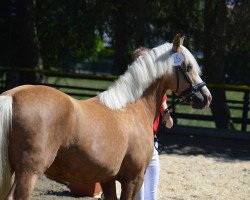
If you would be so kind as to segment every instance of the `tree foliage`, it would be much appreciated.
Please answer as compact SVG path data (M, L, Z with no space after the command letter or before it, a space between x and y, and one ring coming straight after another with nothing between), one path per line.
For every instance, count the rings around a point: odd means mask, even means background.
M152 47L164 41L171 41L175 33L182 32L187 36L187 44L191 47L201 47L202 35L200 33L203 28L202 17L202 13L203 5L202 1L194 1L190 4L187 0L183 1L167 1L159 0L155 1L138 0L140 1L124 0L115 1L111 0L103 1L99 0L93 1L79 1L75 0L71 1L46 0L44 1L38 1L36 9L37 23L38 34L45 66L69 66L72 61L80 60L83 58L91 58L96 52L98 38L102 38L105 33L110 39L111 48L114 48L115 68L121 68L120 73L122 73L126 68L129 58L128 52L140 46L145 46Z
M49 1L38 1L36 9L38 34L40 41L42 54L44 58L45 66L57 66L64 67L69 66L71 62L81 59L85 57L91 57L96 49L96 43L97 37L95 33L97 20L96 15L96 6L94 1L80 1L74 0L68 1L64 0L60 1Z
M1 39L1 43L3 54L0 55L0 63L6 66L16 68L29 68L33 69L42 67L42 61L39 49L39 47L34 15L35 7L35 0L14 0L10 2L6 1L1 2L5 10L2 15L0 19L1 24L1 28L4 30ZM41 76L38 74L11 72L6 74L6 90L22 84L33 84L37 83L41 81Z
M232 83L246 83L250 84L249 78L250 74L250 63L249 59L250 55L250 39L249 41L250 35L250 1L246 0L237 1L236 5L233 9L228 11L227 26L227 32L226 34L227 38L226 59L226 73L227 82Z
M153 47L165 41L171 41L175 34L180 32L186 35L185 45L192 50L198 51L202 51L206 40L204 32L204 17L205 0L195 0L191 2L187 0L151 0L153 1L141 0L136 1L128 0L105 0L107 1L99 0L37 0L34 12L37 31L41 53L45 67L67 67L77 62L81 62L85 59L92 61L98 59L98 54L103 48L100 49L100 42L105 35L109 40L110 48L114 49L114 54L112 58L115 62L114 71L121 73L125 70L129 60L129 52L141 46ZM248 36L250 31L249 1L245 0L238 0L234 8L227 13L226 23L228 28L225 35L226 45L225 53L226 59L226 65L225 70L230 78L234 73L238 74L233 66L249 66L249 43ZM0 62L4 65L8 65L10 45L10 27L13 27L11 12L11 1L2 1L0 8L0 23L2 30L0 39L1 45L7 48L1 48Z

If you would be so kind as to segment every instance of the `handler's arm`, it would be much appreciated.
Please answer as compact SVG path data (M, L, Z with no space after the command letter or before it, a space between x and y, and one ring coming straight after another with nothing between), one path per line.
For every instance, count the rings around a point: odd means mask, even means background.
M164 123L165 121L165 126L170 129L173 125L173 120L168 109L166 108L168 107L166 101L167 98L166 97L161 106L161 112Z

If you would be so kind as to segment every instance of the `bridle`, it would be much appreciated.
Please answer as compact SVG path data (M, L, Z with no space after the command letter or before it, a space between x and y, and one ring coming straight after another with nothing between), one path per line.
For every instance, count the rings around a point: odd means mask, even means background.
M181 65L179 65L175 66L176 75L176 79L177 85L176 89L174 92L176 99L172 104L168 106L168 110L172 108L175 104L180 103L191 103L192 98L195 93L201 90L202 87L206 86L206 84L204 81L200 83L194 85L190 78L188 74L189 71L183 62ZM190 87L183 91L182 91L180 95L176 95L177 92L178 94L179 86L179 71L187 82L188 82L189 86Z

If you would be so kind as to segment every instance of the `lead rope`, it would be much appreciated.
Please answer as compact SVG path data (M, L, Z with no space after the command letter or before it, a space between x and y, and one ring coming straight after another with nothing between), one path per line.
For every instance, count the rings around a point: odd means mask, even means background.
M159 140L156 134L154 136L154 147L158 152L159 154L164 150L165 146L164 144L159 143ZM158 144L158 146L155 145Z

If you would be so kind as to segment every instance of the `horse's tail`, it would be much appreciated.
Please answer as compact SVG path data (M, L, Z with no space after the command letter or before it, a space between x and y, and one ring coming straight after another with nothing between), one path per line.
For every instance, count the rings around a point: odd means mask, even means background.
M12 97L10 96L0 96L0 199L4 199L5 196L9 190L11 186L11 177L12 177L8 153L8 134L12 124Z

